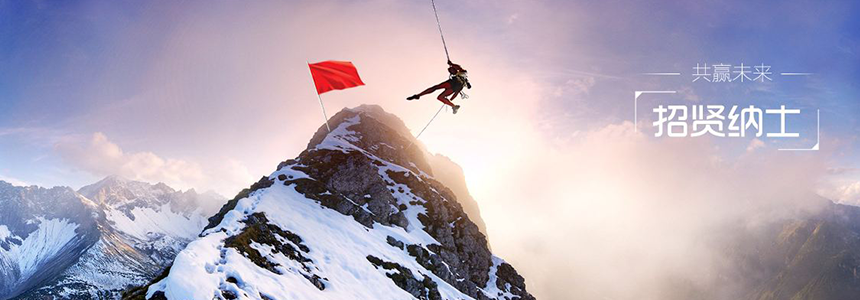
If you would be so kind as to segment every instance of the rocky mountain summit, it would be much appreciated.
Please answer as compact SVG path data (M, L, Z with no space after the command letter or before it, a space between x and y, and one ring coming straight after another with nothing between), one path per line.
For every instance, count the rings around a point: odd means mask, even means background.
M331 118L332 132L320 127L304 151L295 158L280 163L271 175L264 177L223 206L199 237L178 254L171 267L149 284L126 292L125 298L134 299L535 299L526 289L525 281L512 266L491 253L486 238L474 221L480 218L473 200L467 194L461 171L453 162L428 154L399 119L378 106L364 105L353 109L344 109ZM442 183L457 185L457 192ZM433 176L438 169L445 179Z

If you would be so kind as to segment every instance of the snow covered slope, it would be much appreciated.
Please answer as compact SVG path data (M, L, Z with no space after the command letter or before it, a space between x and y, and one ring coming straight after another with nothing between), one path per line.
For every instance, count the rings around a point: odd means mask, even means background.
M139 285L161 271L190 240L194 239L207 223L206 217L214 213L213 203L224 203L224 199L212 194L198 194L192 190L186 192L176 191L163 184L152 185L111 176L76 192L68 188L45 189L36 187L16 187L0 182L0 206L18 206L18 208L3 210L0 220L0 274L0 298L43 299L59 298L70 299L114 299L119 297L119 292L131 285Z
M206 230L177 255L169 271L146 286L128 291L124 297L131 299L484 299L534 299L525 289L524 279L510 265L490 253L485 237L459 204L454 193L435 179L425 151L418 145L411 145L414 140L400 120L376 106L362 106L354 109L344 109L332 118L333 131L329 133L322 126L303 152L295 159L282 162L275 171L238 195L212 217Z
M168 264L178 251L182 249L186 243L196 237L207 223L206 217L211 216L225 200L216 194L207 193L199 194L192 189L185 192L175 190L162 183L154 184L128 180L119 177L111 176L95 184L81 188L78 192L100 204L100 210L112 230L111 233L126 241L129 245L144 252L160 265Z
M47 189L34 186L26 187L17 187L0 180L0 258L0 299L6 299L38 286L56 276L75 261L87 248L94 244L98 237L90 209L83 203L85 199L69 188L59 187Z

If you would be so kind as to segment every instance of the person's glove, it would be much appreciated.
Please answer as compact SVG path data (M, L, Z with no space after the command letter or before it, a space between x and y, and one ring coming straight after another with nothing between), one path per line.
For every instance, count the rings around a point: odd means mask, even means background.
M466 85L468 89L471 89L472 86L471 85L469 82L466 82Z
M453 65L452 61L448 60L447 59L447 64L452 65Z

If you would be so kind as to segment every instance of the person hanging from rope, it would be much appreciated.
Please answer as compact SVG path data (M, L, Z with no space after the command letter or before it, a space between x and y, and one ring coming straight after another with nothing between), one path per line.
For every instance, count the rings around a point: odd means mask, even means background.
M444 89L437 97L437 99L447 105L451 106L454 114L456 114L460 107L451 102L460 94L464 86L470 89L472 88L467 76L467 71L457 64L455 64L448 60L448 65L449 79L439 84L433 86L419 93L406 98L408 100L417 100L422 96L433 92L439 89Z

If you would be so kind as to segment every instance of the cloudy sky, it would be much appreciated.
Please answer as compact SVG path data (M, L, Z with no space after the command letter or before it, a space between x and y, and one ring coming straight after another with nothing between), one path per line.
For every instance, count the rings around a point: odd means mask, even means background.
M644 260L636 238L661 241L662 248L647 253L649 258L670 257L689 248L682 232L669 241L642 232L666 225L652 220L657 216L688 221L690 237L705 222L699 217L724 206L726 198L773 199L810 190L840 202L860 204L860 23L858 2L844 1L677 3L664 2L439 0L437 4L452 60L468 68L473 85L459 115L442 114L421 138L429 150L449 156L464 167L470 189L481 206L494 249L522 269L537 295L556 298L570 291L558 291L560 271L582 286L578 293L587 296L619 274L608 272L577 277L574 270L613 269L621 256L642 264L640 278L651 278L647 270L663 264L660 259ZM304 1L300 2L170 1L0 1L0 179L18 184L83 186L111 174L183 188L216 191L228 197L274 169L278 162L297 155L323 121L305 61L350 60L357 66L366 86L322 95L330 112L364 103L378 104L401 117L417 133L440 105L430 97L408 103L404 98L446 78L445 58L429 1ZM800 133L800 138L654 138L651 108L656 104L785 106L802 110L787 120L787 131ZM692 82L695 64L771 65L772 81L750 83ZM673 90L677 94L644 96L634 125L633 93L638 90ZM593 245L571 259L568 246L552 246L555 240L576 240ZM777 148L808 148L816 143L816 111L820 111L820 152L783 152ZM621 299L649 285L644 279L616 291ZM681 73L676 76L648 76L649 72ZM771 131L780 125L771 119L764 124ZM811 73L807 76L782 76L784 72ZM565 264L547 263L567 257Z

